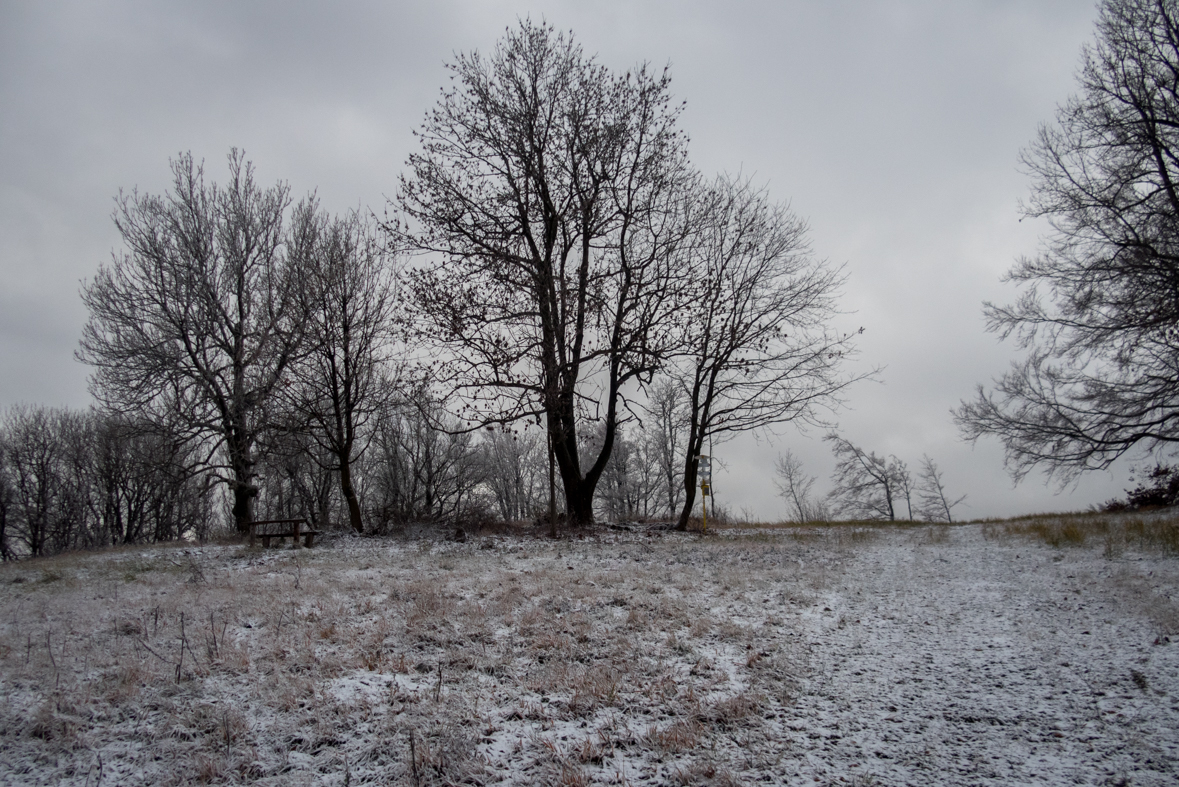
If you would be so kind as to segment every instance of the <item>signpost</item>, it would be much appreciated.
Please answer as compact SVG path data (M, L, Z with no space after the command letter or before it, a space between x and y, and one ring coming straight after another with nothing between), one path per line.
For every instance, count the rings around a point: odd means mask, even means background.
M703 531L707 532L707 499L710 493L711 471L709 455L697 455L698 465L697 474L700 481L702 496Z

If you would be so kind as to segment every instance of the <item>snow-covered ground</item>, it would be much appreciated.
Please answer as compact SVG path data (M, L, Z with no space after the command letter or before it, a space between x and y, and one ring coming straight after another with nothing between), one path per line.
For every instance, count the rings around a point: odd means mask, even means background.
M1107 539L1057 548L994 525L934 527L734 530L703 536L620 531L557 541L521 536L490 536L457 543L425 539L337 539L311 550L251 550L236 546L136 548L0 566L0 783L5 784L673 784L1176 784L1179 774L1179 558Z

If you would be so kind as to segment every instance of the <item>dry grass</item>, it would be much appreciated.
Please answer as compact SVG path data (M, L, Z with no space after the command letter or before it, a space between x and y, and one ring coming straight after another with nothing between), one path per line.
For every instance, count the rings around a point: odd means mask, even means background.
M0 566L0 753L0 779L30 784L93 783L100 776L107 784L483 784L505 776L543 783L582 784L616 782L637 761L663 782L728 784L734 777L725 759L739 730L757 727L793 701L794 677L805 670L805 659L789 649L789 629L780 618L731 619L722 606L773 587L801 600L813 584L813 572L800 572L788 539L626 534L581 542L497 537L466 543L347 540L312 550L250 550L242 547L146 548L36 560Z
M737 784L763 766L764 745L789 715L811 668L793 611L812 608L848 555L882 537L881 525L854 525L725 529L707 536L639 531L554 541L528 535L483 537L460 544L423 539L344 539L309 550L251 550L235 545L134 548L0 565L0 784L482 784L503 781L554 784ZM982 525L991 539L1027 538L1060 547L1177 552L1174 517L1124 515L1041 516ZM1152 589L1130 574L1123 581L1168 637L1179 628L1179 610L1159 604ZM913 530L914 543L953 543L953 528L941 526Z
M1116 557L1127 549L1167 555L1179 554L1179 512L1162 511L1126 513L1096 512L1080 514L1043 514L983 523L989 538L1018 537L1034 539L1053 547L1080 547L1093 544L1101 544L1107 556Z

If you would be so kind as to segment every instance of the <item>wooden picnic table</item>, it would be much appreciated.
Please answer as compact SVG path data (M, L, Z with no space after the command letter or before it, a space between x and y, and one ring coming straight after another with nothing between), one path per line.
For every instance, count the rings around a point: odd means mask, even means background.
M268 548L271 539L276 539L292 538L292 546L298 546L301 537L304 541L304 546L309 549L313 544L314 537L321 532L312 528L305 518L291 519L260 520L251 522L249 529L250 546L254 547L258 538L262 538L263 548Z

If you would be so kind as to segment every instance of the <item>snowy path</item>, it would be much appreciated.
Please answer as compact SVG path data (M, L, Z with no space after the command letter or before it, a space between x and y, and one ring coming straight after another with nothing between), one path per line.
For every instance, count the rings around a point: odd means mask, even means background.
M1175 623L1174 588L1153 579L1155 567L1174 579L1174 562L1140 558L1106 559L1093 549L1056 551L1018 541L984 539L981 527L949 530L941 543L928 543L935 531L891 532L852 554L818 605L804 615L813 667L789 727L806 753L796 771L820 781L869 773L884 784L1175 784L1179 778L1179 645L1165 642Z

